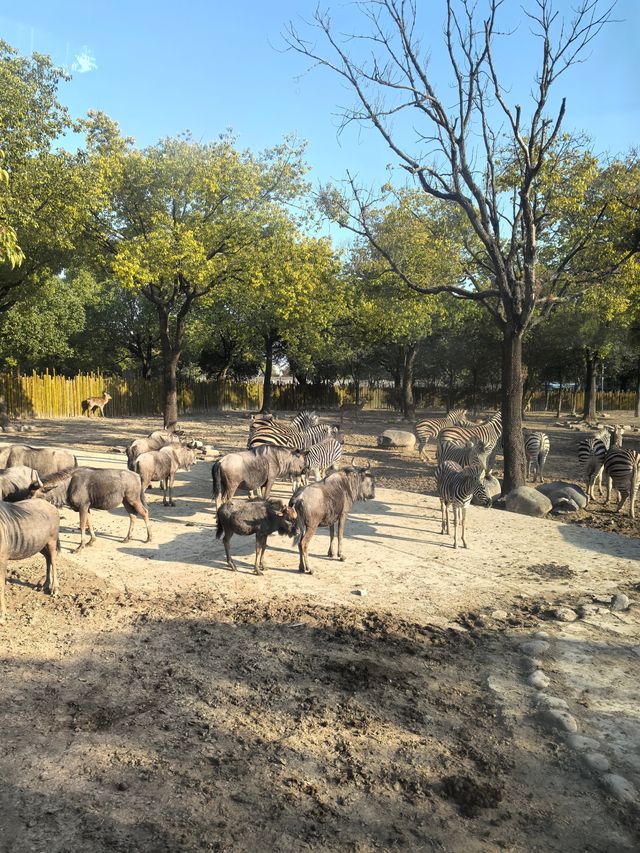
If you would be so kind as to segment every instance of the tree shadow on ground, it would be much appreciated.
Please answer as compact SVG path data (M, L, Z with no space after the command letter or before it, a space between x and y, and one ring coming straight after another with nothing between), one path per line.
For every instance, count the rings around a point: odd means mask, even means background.
M85 594L82 606L97 618L104 607L117 608L110 630L84 631L58 658L5 655L0 660L3 676L1 775L11 783L3 788L3 843L14 853L35 849L99 851L366 849L483 849L484 845L538 844L551 807L561 817L553 827L558 850L582 850L587 836L592 849L605 849L611 822L593 785L592 824L584 828L584 813L575 810L575 793L558 766L542 741L523 751L500 723L500 711L484 680L493 655L507 652L511 642L495 637L489 641L364 610L319 607L310 602L248 600L215 612L206 596L181 594L164 602L98 599L92 612ZM56 602L62 625L80 619L70 602Z

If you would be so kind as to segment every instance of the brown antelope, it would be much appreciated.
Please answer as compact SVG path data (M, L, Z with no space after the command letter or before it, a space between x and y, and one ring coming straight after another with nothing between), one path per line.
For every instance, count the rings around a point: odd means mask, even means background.
M104 416L104 407L113 397L105 391L103 391L102 396L93 396L83 400L81 404L83 413L90 417L96 409L99 409L101 416Z
M365 400L358 403L352 402L343 402L340 407L340 426L342 427L345 415L352 413L354 414L356 422L359 422L359 415L362 411L367 401Z

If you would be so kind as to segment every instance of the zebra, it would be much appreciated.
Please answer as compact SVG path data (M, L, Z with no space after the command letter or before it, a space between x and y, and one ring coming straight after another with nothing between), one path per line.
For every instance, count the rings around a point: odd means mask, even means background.
M607 447L604 440L600 435L586 437L580 441L578 447L578 459L584 471L586 487L585 488L588 500L593 500L594 496L594 487L597 482L600 497L603 493L602 482L603 467L607 451ZM609 440L611 434L607 433Z
M453 505L454 531L454 538L453 547L457 549L457 530L459 517L461 525L461 542L466 549L465 532L466 509L474 496L480 506L491 506L491 500L486 491L482 478L484 472L480 465L463 468L449 459L439 464L436 469L436 486L440 501L442 520L441 534L449 534L449 505Z
M462 446L449 441L445 441L437 446L437 455L436 459L438 464L448 460L455 462L463 468L472 465L481 465L483 469L483 473L487 471L488 463L489 450L482 442L476 441L468 441Z
M429 440L438 436L439 432L445 427L460 424L468 423L465 418L466 414L466 410L462 409L457 409L449 412L444 418L428 419L418 422L415 426L415 430L419 445L418 448L420 456L423 457L425 448Z
M263 426L250 435L247 445L248 449L266 444L287 447L294 449L307 449L326 437L337 434L337 427L326 425L318 425L302 430L293 427L289 424L282 424L274 422Z
M446 441L461 445L468 441L480 440L490 453L496 446L502 434L502 429L501 412L496 412L489 420L484 423L468 427L454 426L444 428L438 435L438 443L442 444Z
M278 422L273 414L259 414L252 416L249 431L249 441L255 433L265 428L269 428L275 426L276 430L282 427L287 428L287 427L299 430L303 430L318 424L318 417L315 412L305 411L301 411L294 416L291 421L282 421Z
M533 483L537 478L539 474L541 484L544 483L543 472L545 463L550 450L550 442L547 434L540 431L533 431L523 430L525 457L525 481L531 478L531 472L532 466L535 466L535 471L533 477Z
M619 511L629 497L629 515L630 519L635 519L635 503L636 495L640 481L640 453L634 450L613 446L606 454L604 462L604 472L607 479L607 503L610 499L612 487L619 492L619 500L615 512Z
M328 437L315 444L305 451L305 464L304 471L301 477L297 478L293 481L293 489L294 493L301 485L306 485L308 472L313 471L314 475L315 481L321 480L326 474L328 469L335 469L336 462L342 457L343 449L341 442L332 437Z

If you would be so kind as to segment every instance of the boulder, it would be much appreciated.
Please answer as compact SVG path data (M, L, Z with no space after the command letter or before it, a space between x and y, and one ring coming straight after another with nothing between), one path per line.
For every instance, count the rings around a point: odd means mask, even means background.
M506 497L505 502L507 511L528 515L534 517L544 517L551 511L553 506L548 497L534 488L526 486L522 486L512 490Z
M578 485L562 481L556 481L537 485L537 490L549 498L554 508L558 506L567 508L567 503L575 505L576 508L585 508L588 501L587 496L583 489Z
M394 447L403 448L407 448L411 449L415 447L416 441L416 436L411 432L393 429L387 429L378 438L378 446L386 448Z

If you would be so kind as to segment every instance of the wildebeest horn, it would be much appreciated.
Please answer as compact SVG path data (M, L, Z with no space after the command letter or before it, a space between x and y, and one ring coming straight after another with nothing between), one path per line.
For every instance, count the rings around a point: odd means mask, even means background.
M354 456L352 456L351 465L355 467L356 465L356 457Z

